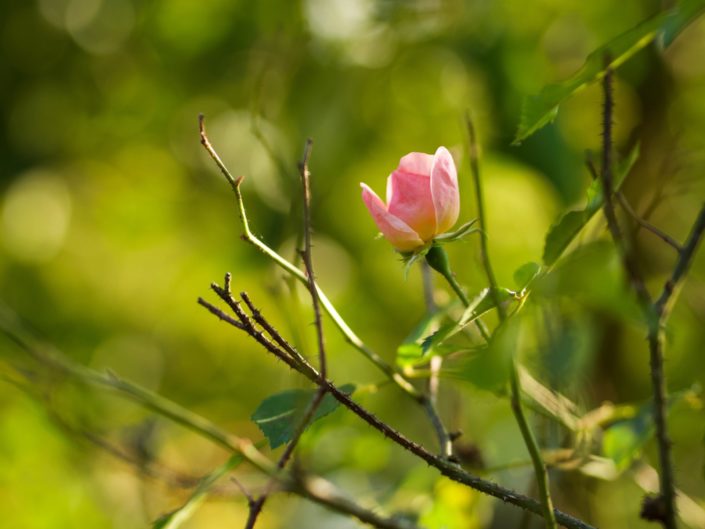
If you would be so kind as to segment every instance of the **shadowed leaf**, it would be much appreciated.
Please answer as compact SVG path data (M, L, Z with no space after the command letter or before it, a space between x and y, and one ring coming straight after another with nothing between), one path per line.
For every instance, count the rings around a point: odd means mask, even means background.
M274 449L290 441L297 426L308 406L314 397L316 390L293 389L281 392L268 397L262 401L251 417L268 440L271 448ZM322 400L313 417L313 422L333 412L340 404L330 394L326 394ZM348 395L352 394L355 388L354 384L347 384L340 387L341 391Z
M582 209L567 212L552 225L546 237L543 255L544 264L548 266L554 264L587 223L601 208L603 204L603 196L601 182L594 179L587 191L587 205ZM639 156L639 147L637 144L625 159L620 162L615 172L613 184L615 190L619 190L626 177L629 173Z

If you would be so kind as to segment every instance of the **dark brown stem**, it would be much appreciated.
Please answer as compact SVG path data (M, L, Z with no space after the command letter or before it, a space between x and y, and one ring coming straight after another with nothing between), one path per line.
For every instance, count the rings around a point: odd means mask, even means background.
M299 166L303 189L304 219L304 249L301 253L308 279L308 285L313 307L317 337L319 358L319 381L325 381L327 368L325 344L322 321L312 259L311 244L311 234L312 230L311 213L310 173L308 166L312 145L312 141L308 139L304 150L304 154ZM277 471L284 469L294 452L303 433L312 420L327 391L325 385L319 384L317 392L305 411L284 451L277 463ZM249 516L244 529L252 529L255 525L257 518L273 489L276 483L276 479L272 477L259 498L250 504ZM291 349L290 354L292 358L300 362L305 360L300 356L296 356ZM255 309L248 298L246 302L251 309ZM261 315L259 320L264 321ZM284 340L275 340L279 343ZM247 295L242 295L244 300ZM271 324L266 326L271 329Z
M654 302L646 287L644 279L638 267L630 245L623 239L615 213L612 198L614 192L611 179L612 123L613 102L612 89L612 71L608 68L603 79L604 104L603 113L603 149L601 179L603 187L604 201L603 209L610 233L621 255L626 272L644 313L648 329L648 340L650 356L650 367L654 406L654 419L660 469L660 489L659 496L652 499L652 503L658 507L643 515L649 519L659 521L665 529L676 529L675 487L671 454L671 444L667 427L667 387L664 369L663 341L661 335L661 329L668 316L667 305L675 289L687 272L705 228L705 204L702 208L683 247L669 243L678 250L679 256L671 276L666 282L659 298Z
M638 215L629 203L623 193L616 191L615 195L623 209L634 219L637 224L661 239L678 252L681 252L681 247L677 241L667 234Z

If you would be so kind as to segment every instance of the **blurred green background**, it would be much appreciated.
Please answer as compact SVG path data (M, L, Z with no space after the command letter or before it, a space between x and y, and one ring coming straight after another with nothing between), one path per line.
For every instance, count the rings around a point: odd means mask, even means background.
M575 72L593 49L664 7L656 0L431 1L353 0L244 1L214 0L43 0L19 2L3 1L0 34L0 299L41 337L78 362L100 370L109 368L202 414L238 435L262 438L249 417L264 397L304 383L253 343L195 304L226 272L303 351L313 352L312 319L304 291L291 292L271 263L242 241L232 192L199 145L196 115L205 113L211 139L232 172L246 177L243 188L253 230L275 249L292 258L301 226L301 197L296 167L306 137L315 140L311 162L316 269L321 285L354 330L392 364L397 346L425 313L419 272L414 269L405 280L401 263L385 240L374 240L376 230L358 195L361 180L382 194L387 176L406 152L449 147L459 168L463 221L475 216L462 115L470 109L481 136L492 254L500 283L514 289L512 273L526 261L541 261L545 233L560 212L583 202L590 177L584 166L584 149L600 149L600 87L590 86L565 103L556 121L516 148L510 145L519 119L522 97ZM115 396L53 377L40 377L23 392L13 382L32 363L3 337L0 392L0 508L5 528L143 527L187 498L187 490L145 477L89 440L98 438L152 463L192 476L201 476L226 460L225 452ZM564 260L530 300L523 358L536 377L576 401L583 413L608 401L641 405L650 395L645 331L624 288L616 259L599 218L582 234L575 254ZM616 73L616 146L622 153L640 141L642 156L624 187L631 204L681 241L705 195L705 19L698 19L664 52L649 46ZM355 418L338 410L307 435L302 458L308 467L327 476L357 498L417 515L429 528L516 527L522 514L445 480L386 442ZM528 460L506 399L455 376L442 379L441 410L452 429L462 429L489 469ZM605 480L577 471L551 472L558 506L603 527L649 527L637 518L642 491L635 478L642 462L656 462L649 440L626 470ZM674 392L705 381L705 256L697 257L667 331L667 373ZM364 386L355 397L413 438L435 446L423 412L389 386L367 387L383 378L327 324L332 378ZM678 485L694 500L694 513L702 513L704 415L697 397L673 405L671 418ZM354 527L358 524L297 499L280 496L268 503L258 527ZM246 500L215 496L183 525L191 529L242 525L247 513ZM654 292L673 266L674 251L643 230L636 244ZM456 274L471 294L485 287L475 239L449 249ZM575 442L551 421L536 415L533 419L543 446L560 449ZM533 495L528 465L488 473L504 484ZM245 484L262 483L250 469L237 474ZM437 297L441 304L451 298L440 282ZM590 452L600 455L599 437Z

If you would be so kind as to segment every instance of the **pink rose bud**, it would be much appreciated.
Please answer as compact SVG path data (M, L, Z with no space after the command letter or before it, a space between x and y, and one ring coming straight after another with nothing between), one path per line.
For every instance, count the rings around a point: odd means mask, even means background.
M398 168L387 178L387 205L366 184L361 183L363 200L379 229L387 240L400 252L410 252L422 247L435 237L447 231L456 223L459 213L459 197L456 167L451 155L445 147L439 147L433 155L413 152L401 158Z

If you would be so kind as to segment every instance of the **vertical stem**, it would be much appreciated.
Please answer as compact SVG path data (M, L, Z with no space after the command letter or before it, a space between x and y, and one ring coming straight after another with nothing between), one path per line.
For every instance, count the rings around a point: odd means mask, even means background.
M440 417L437 407L437 398L439 382L439 374L443 359L439 356L434 356L431 360L431 373L428 384L428 395L424 404L425 407L436 433L440 447L441 456L449 458L453 455L451 438ZM435 310L436 306L433 297L433 281L430 267L426 261L421 261L421 267L423 286L424 299L426 309L429 314Z
M604 104L603 108L601 181L603 186L604 204L603 209L609 230L622 259L624 267L632 287L642 308L648 328L648 338L650 358L650 370L654 403L654 419L659 458L660 474L660 494L658 498L658 519L666 529L676 529L675 488L670 450L671 446L667 428L667 386L663 367L664 361L661 328L666 318L665 304L671 294L675 284L686 270L705 226L705 214L701 212L701 216L696 221L691 236L679 253L679 258L672 278L667 281L661 296L654 302L647 289L631 248L623 238L614 210L612 176L612 120L613 112L612 71L606 67L603 83ZM609 57L605 57L605 64L609 65ZM699 220L704 224L698 229Z
M497 283L489 256L486 218L485 214L483 185L480 173L479 164L479 152L477 143L476 132L473 123L468 113L466 120L469 137L469 151L471 170L474 184L480 234L481 256L483 267L484 268L499 316L500 322L506 320L506 312L504 308L501 304L498 296Z
M557 525L551 498L547 471L536 440L531 431L523 411L521 400L521 390L516 359L512 357L510 371L510 397L511 407L521 432L524 442L531 457L547 528L556 529ZM471 170L475 189L480 233L481 255L483 265L500 320L500 325L506 320L507 314L499 298L496 278L489 257L486 216L485 214L483 188L479 165L479 155L475 129L470 116L466 114L466 120L469 137L469 150Z

